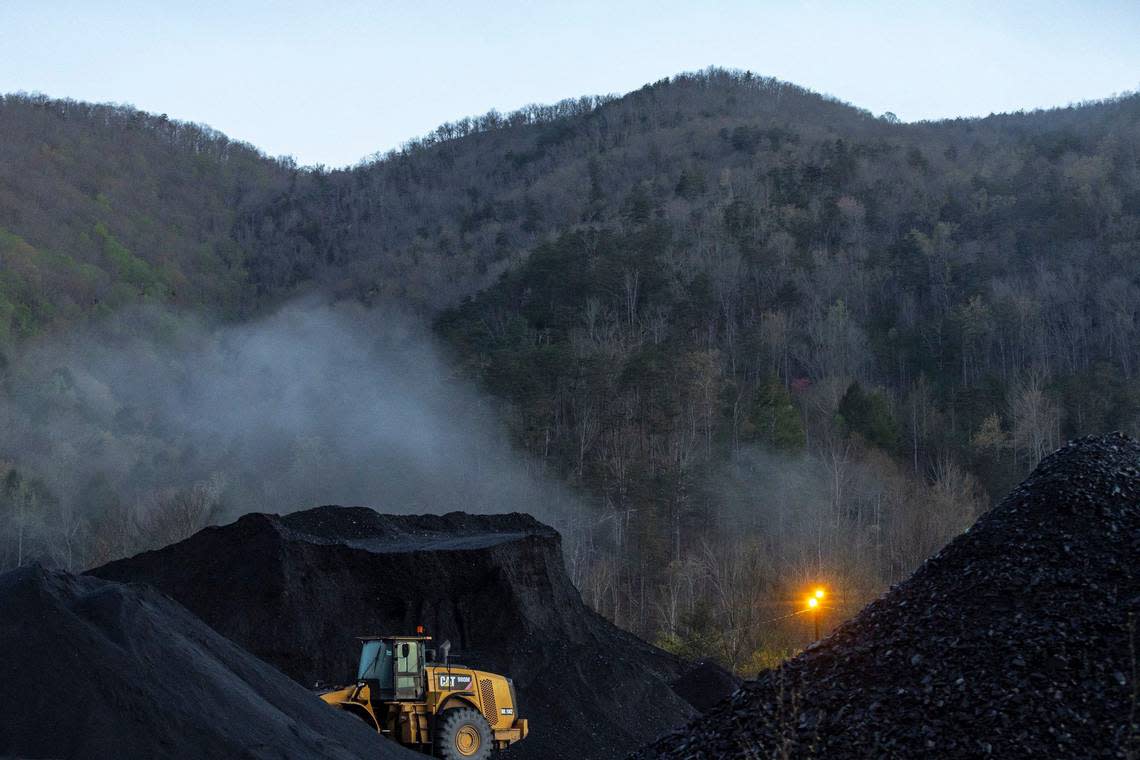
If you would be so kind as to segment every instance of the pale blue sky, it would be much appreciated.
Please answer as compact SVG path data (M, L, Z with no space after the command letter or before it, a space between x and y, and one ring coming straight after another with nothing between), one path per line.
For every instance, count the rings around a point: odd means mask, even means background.
M0 92L37 91L58 97L130 103L142 109L207 124L275 155L293 154L301 163L349 164L459 117L586 94L622 93L669 75L713 65L746 69L801 84L879 113L890 110L906 121L1065 104L1140 88L1140 1L1036 2L750 2L594 1L550 3L503 0L492 3L263 0L176 2L169 0L0 0Z

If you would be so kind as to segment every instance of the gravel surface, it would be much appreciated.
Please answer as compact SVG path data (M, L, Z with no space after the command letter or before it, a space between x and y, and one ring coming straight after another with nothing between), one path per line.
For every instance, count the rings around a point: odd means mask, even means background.
M558 532L524 514L387 516L367 508L329 506L283 516L251 514L227 526L209 528L180 543L92 571L103 578L148 582L187 606L215 629L303 684L342 683L354 676L359 651L358 634L412 633L420 623L439 641L451 639L453 660L509 676L516 682L522 716L530 719L531 735L506 754L511 758L598 760L620 757L696 715L691 699L715 702L736 687L713 678L695 682L682 697L669 686L689 671L689 664L617 628L585 606L566 573Z
M948 758L1140 758L1140 712L1137 707L1137 630L1140 613L1140 445L1125 436L1114 434L1075 441L1045 459L1028 479L920 569L814 647L779 668L762 674L703 716L634 756L642 760L652 758L913 757Z
M46 570L34 565L0 575L0 757L102 759L178 757L183 758L368 758L374 760L421 757L383 740L359 721L329 708L303 687L222 637L180 606L152 589Z

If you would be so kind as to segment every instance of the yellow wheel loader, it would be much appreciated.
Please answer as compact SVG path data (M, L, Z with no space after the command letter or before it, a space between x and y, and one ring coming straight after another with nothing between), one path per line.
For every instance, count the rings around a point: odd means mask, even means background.
M445 641L440 647L443 663L435 662L435 651L428 648L431 636L361 636L362 648L356 684L320 695L324 701L359 717L383 735L401 744L446 760L481 760L489 757L492 750L504 749L528 735L528 721L519 717L514 686L509 678L451 663L449 656L450 643Z

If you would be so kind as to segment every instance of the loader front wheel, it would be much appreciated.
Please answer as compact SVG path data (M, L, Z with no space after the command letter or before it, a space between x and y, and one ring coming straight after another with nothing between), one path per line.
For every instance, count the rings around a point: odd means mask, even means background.
M472 708L454 708L446 711L438 718L435 741L436 756L445 760L485 760L489 757L493 743L491 728L482 714Z

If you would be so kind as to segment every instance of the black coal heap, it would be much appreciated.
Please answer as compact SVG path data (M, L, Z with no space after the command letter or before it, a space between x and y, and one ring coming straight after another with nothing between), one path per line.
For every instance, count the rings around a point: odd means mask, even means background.
M522 715L531 720L531 735L510 752L511 757L584 760L619 757L694 716L689 690L682 698L669 685L687 672L688 664L614 627L585 606L565 571L558 532L523 514L386 516L367 508L323 507L284 516L250 514L227 526L209 528L176 545L111 564L93 572L105 578L149 582L189 608L217 630L302 683L343 682L354 677L359 648L355 635L413 632L421 623L438 641L451 640L453 661L509 675L517 685ZM716 693L700 695L714 701L729 692L721 683L706 679Z
M690 725L638 753L637 758L820 757L981 757L1120 758L1140 756L1140 711L1137 706L1137 629L1140 623L1140 444L1120 434L1078 440L1046 458L1024 483L920 569L822 642L778 669L768 671Z
M335 712L304 688L218 634L179 605L149 588L56 572L32 566L0 574L0 757L109 759L163 757L240 758L414 758L419 756L385 741L353 717Z

